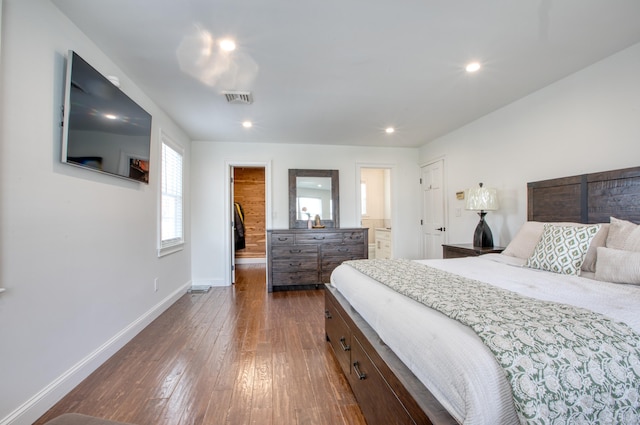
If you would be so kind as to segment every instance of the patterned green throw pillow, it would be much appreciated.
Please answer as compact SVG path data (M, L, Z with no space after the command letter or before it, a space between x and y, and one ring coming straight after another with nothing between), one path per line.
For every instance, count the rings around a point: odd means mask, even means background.
M525 265L531 268L539 269L562 274L573 275L579 275L582 264L584 261L587 251L592 240L600 228L600 224L574 227L564 226L549 224L545 224L542 236L535 248L533 253L528 259Z

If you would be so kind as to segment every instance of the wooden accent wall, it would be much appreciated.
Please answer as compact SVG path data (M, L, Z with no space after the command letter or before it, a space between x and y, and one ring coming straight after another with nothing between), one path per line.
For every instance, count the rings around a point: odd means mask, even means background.
M241 204L244 212L245 239L246 243L245 249L235 251L236 258L266 258L266 243L265 194L266 190L265 181L265 168L244 167L242 168L234 168L234 200Z

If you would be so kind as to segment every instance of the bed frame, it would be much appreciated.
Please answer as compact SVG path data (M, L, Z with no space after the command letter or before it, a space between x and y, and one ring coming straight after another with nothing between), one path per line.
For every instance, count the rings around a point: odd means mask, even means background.
M528 221L555 222L608 223L612 215L617 218L640 223L640 167L625 169L587 174L528 183Z
M348 381L369 424L419 424L448 425L457 423L429 391L382 341L375 332L337 291L326 284L325 299L325 329L327 341L333 349L336 359ZM574 176L528 183L528 221L600 223L608 221L611 216L640 224L640 167Z

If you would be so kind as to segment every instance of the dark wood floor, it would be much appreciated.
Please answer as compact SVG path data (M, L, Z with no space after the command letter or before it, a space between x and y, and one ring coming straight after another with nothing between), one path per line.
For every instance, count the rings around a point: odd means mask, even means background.
M186 294L34 424L41 424L63 413L74 412L143 425L232 424L290 425L297 424L366 424L347 382L341 373L325 340L323 290L313 290L266 293L264 266L242 265L237 274L237 282L233 287L213 288L206 294Z

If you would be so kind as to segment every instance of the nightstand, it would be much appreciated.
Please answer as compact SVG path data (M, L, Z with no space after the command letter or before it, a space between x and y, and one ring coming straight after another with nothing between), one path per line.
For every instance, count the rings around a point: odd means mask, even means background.
M477 256L490 253L501 253L506 247L474 247L473 244L443 244L443 258L459 258L464 257Z

